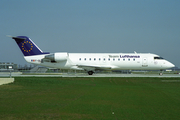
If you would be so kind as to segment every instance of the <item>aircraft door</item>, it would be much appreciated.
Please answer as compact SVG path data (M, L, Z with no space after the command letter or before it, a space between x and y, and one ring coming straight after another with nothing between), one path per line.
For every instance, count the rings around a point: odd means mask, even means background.
M147 58L143 58L142 63L142 67L148 67L148 59Z

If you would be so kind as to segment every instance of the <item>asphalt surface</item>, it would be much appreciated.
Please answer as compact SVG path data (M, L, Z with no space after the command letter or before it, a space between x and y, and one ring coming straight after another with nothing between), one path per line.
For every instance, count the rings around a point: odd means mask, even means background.
M140 74L97 74L89 75L85 73L78 73L74 74L76 73L69 74L65 73L57 74L28 74L30 75L26 74L27 75L16 73L11 73L11 77L180 77L180 74L164 74L161 76L158 74L142 74L144 73ZM10 73L5 73L7 74L0 74L0 77L10 77Z

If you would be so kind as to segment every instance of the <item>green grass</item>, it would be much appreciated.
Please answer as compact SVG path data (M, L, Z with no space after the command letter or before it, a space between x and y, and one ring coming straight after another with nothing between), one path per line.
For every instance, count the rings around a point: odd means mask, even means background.
M81 119L88 120L94 119L98 120L102 119L113 120L120 119L124 120L131 119L135 119L150 120L155 119L157 120L162 119L164 120L173 119L175 120L180 119L180 81L179 83L180 78L64 78L52 77L48 78L34 77L19 77L15 78L15 82L7 85L0 86L0 120L29 119L60 119L65 120L69 119L72 120ZM167 82L162 82L162 80L170 80ZM172 80L174 82L168 82Z

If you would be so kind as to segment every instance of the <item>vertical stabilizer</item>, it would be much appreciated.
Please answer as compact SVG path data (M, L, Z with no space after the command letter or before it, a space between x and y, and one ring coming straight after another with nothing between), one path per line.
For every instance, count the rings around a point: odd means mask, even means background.
M48 53L44 53L31 39L25 36L18 36L16 37L12 37L12 39L14 39L18 45L20 49L24 55L25 56L39 55L42 54L50 54Z

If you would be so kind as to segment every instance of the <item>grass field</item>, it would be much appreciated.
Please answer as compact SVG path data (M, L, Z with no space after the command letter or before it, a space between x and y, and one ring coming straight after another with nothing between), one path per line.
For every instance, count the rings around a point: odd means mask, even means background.
M52 77L48 78L34 77L18 77L20 78L15 78L15 82L11 84L5 85L0 86L0 120L29 119L51 119L74 120L78 119L89 120L94 119L98 120L103 119L111 120L122 119L120 120L135 119L150 120L154 119L158 120L160 119L164 120L173 119L175 120L180 119L180 78L64 78Z

